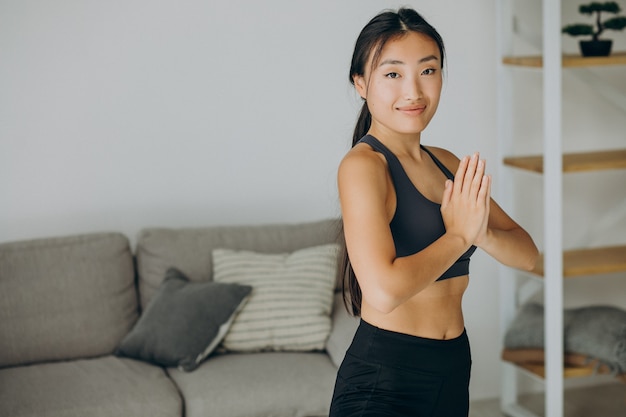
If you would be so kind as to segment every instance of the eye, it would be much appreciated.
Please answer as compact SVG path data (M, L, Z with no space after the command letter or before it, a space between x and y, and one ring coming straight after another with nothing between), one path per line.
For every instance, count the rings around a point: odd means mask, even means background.
M385 77L393 79L396 79L400 77L400 74L399 74L395 72L391 72L386 74L385 73Z
M427 68L429 69L425 69L422 73L422 75L434 75L436 73L436 69L434 68Z

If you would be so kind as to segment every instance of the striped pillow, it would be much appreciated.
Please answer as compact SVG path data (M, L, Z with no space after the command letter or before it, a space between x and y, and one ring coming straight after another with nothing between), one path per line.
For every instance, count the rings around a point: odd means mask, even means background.
M235 319L222 344L227 351L300 351L323 350L331 328L330 316L337 271L338 247L335 243L303 249L287 254L264 254L248 251L238 251L227 249L213 249L213 278L216 282L233 283L252 286L253 290L247 303Z

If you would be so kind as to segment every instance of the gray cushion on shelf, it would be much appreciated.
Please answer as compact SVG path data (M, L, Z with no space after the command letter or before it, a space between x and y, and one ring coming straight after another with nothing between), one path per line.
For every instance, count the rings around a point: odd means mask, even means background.
M175 386L162 369L134 360L107 356L101 358L34 365L22 367L0 369L0 415L15 417L62 417L75 416L108 417L130 416L139 417L173 417L182 415L182 401Z
M349 314L344 306L342 292L335 293L332 317L332 328L329 337L326 342L326 350L334 364L339 367L344 358L345 354L351 343L359 323L360 319Z
M127 237L117 233L98 233L87 235L41 239L0 244L0 367L46 361L93 357L112 353L115 347L136 321L138 312L132 255Z
M192 282L212 280L212 269L211 250L219 248L224 248L255 251L265 253L279 253L290 252L299 249L329 243L337 242L340 231L338 219L329 219L320 221L289 224L245 225L171 229L163 228L146 228L140 234L137 246L137 262L139 278L140 301L142 306L146 306L157 290L168 267L175 267L182 271Z
M193 373L183 373L176 369L167 369L171 377L179 388L186 401L185 413L186 417L205 417L209 415L223 417L260 417L327 416L337 370L325 353L267 352L265 353L247 353L216 355L207 360Z
M169 268L157 293L131 331L122 341L116 351L118 355L140 359L164 366L177 366L186 371L192 371L216 348L228 331L235 317L247 301L253 287L231 283L210 282L192 283L176 268Z
M564 352L583 354L598 360L607 365L616 373L626 372L626 311L613 306L590 306L564 310ZM506 333L504 344L509 349L544 348L544 306L538 303L531 302L523 305Z
M520 307L513 321L507 330L505 337L504 343L507 348L515 349L522 348L543 348L544 344L544 323L544 309L543 305L536 303L527 303Z
M565 341L566 351L581 353L589 355L610 366L614 373L626 373L626 311L610 306L590 306L581 308L570 310L571 318L565 332Z

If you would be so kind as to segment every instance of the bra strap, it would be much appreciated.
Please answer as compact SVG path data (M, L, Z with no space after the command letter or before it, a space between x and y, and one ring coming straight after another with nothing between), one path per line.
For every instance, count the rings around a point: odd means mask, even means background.
M432 152L428 150L425 146L421 145L420 146L425 152L429 154L429 155L442 172L445 174L448 179L453 180L454 180L454 176L450 170L437 158L436 158Z

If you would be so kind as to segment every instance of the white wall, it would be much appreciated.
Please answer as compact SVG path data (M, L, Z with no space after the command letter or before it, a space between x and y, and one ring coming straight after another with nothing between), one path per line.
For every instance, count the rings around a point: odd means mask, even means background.
M378 10L407 4L417 8L440 30L449 52L447 78L439 111L423 138L424 143L446 147L461 155L480 150L496 173L495 100L495 17L493 0L451 1L320 0L311 2L279 0L204 1L196 0L77 1L0 0L0 241L108 230L122 231L135 241L138 230L148 226L188 226L241 223L294 222L339 216L334 176L338 162L349 147L352 128L360 103L348 82L349 60L358 31ZM472 264L472 283L465 299L466 320L473 347L473 398L493 397L499 393L498 279L495 261L478 252ZM607 105L590 99L584 87L577 87L585 100L585 111L613 119L604 137L623 139L623 115L606 116ZM522 222L539 234L534 207ZM518 187L531 193L539 180L522 178ZM530 80L530 100L538 82Z

